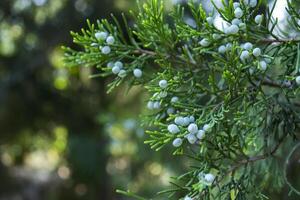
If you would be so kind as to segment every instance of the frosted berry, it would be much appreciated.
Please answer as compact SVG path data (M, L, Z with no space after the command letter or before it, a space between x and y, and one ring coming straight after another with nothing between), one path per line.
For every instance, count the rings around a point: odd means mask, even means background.
M260 48L256 48L253 50L253 54L255 57L259 57L261 54L261 49Z
M118 74L120 71L121 70L120 67L116 66L115 65L112 69L112 73L114 74Z
M196 133L198 134L196 135L199 140L202 140L203 139L205 135L205 131L204 130L200 130Z
M186 137L189 143L191 144L195 144L195 143L197 140L196 136L193 134L188 134Z
M236 18L241 18L243 15L244 14L242 9L239 7L237 7L234 12Z
M263 16L261 15L257 15L255 18L255 23L257 24L261 24L263 19Z
M108 34L107 32L99 32L95 33L95 36L97 40L105 40L107 38Z
M166 80L162 80L159 82L159 86L163 89L165 89L168 85L167 81Z
M210 184L213 183L214 179L215 181L215 176L214 175L209 173L210 174L206 174L204 177L204 180L208 183Z
M113 36L109 36L108 38L107 36L106 43L110 45L111 45L115 43L115 40Z
M122 78L126 77L127 73L126 71L122 69L121 71L120 69L120 72L118 74L119 77Z
M180 132L180 130L177 125L173 124L168 125L168 128L167 128L170 133L175 134Z
M138 69L134 69L133 73L136 78L141 78L142 76L142 70Z
M111 52L111 48L109 46L105 46L101 48L101 52L106 55L110 53Z
M177 138L172 142L174 143L172 143L174 147L180 147L182 144L183 140L181 138Z
M193 123L188 126L188 131L193 134L196 134L198 131L198 126L195 124Z

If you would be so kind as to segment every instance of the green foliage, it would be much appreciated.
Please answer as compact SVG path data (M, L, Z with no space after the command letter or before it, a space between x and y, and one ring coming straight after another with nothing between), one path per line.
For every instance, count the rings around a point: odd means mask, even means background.
M170 193L169 199L177 192L186 194L185 199L263 199L268 198L263 193L264 189L271 186L283 187L283 174L276 179L271 175L283 171L282 167L272 161L276 161L275 155L281 155L283 143L293 144L298 141L299 107L299 40L289 37L288 33L282 30L278 24L278 20L272 17L276 2L262 14L261 3L242 1L238 5L232 1L223 1L223 7L219 8L213 3L216 11L223 19L223 28L213 24L213 14L206 14L202 6L191 2L185 7L178 5L165 17L163 2L156 0L151 0L140 6L137 13L131 12L136 22L130 28L125 18L123 22L127 28L127 32L123 34L118 23L114 17L111 25L107 20L98 21L96 26L88 22L88 29L78 33L71 32L75 43L82 47L82 50L75 50L65 47L65 63L69 66L94 66L100 69L100 76L117 75L109 86L109 92L124 81L130 86L143 85L151 96L147 105L150 110L144 117L144 124L148 129L149 140L144 141L157 151L172 143L174 147L173 155L185 155L195 162L188 172L175 178L173 182L174 188L160 193ZM293 2L289 1L287 10L291 17L287 26L299 36L299 12ZM185 22L186 10L192 15L195 25L190 25ZM129 192L120 192L139 199L143 199ZM114 38L114 42L108 41L108 34ZM292 186L291 191L298 193ZM106 33L104 38L98 36Z

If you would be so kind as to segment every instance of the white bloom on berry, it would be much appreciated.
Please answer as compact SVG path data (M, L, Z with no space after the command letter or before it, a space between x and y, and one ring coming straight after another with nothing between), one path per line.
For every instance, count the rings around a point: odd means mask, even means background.
M109 46L105 46L101 48L102 55L103 54L105 54L106 55L110 53L111 52L111 48Z
M206 20L208 23L208 24L212 25L214 21L213 17L207 17Z
M147 104L147 108L151 110L155 109L154 108L154 102L153 101L149 101Z
M234 9L238 8L239 6L240 8L240 3L238 2L234 2L233 5Z
M221 38L222 36L219 34L214 33L213 36L212 34L213 39L217 40Z
M174 147L180 147L182 145L183 141L181 138L177 138L172 142L174 143L172 143Z
M196 135L199 140L202 140L205 136L205 131L203 130L198 130L197 135Z
M221 54L224 54L226 52L227 48L223 45L222 45L218 48L218 52Z
M195 117L194 116L190 116L189 119L190 124L191 123L195 122Z
M257 15L255 18L255 23L259 25L260 24L262 23L263 17L262 15Z
M171 98L171 103L175 103L178 102L179 98L175 96Z
M121 70L120 67L116 66L115 65L112 69L112 73L114 74L118 74L120 71Z
M107 64L108 69L109 68L113 68L114 66L114 62L110 62L108 63Z
M235 17L237 18L241 18L243 15L244 14L242 9L239 7L237 7L234 11Z
M106 43L110 45L111 45L115 43L115 38L113 36L109 36L108 38L107 36Z
M251 7L256 7L257 3L257 0L250 0L249 5Z
M180 130L177 125L173 124L168 125L168 128L167 128L170 133L175 134L180 132Z
M207 124L206 123L203 127L203 130L207 132L208 131L210 131L211 127L211 125Z
M167 114L169 115L174 113L175 111L176 110L172 107L171 107L167 109Z
M250 75L253 75L255 71L253 68L249 68L249 71Z
M231 43L227 43L226 46L226 51L230 51L232 47L232 44Z
M298 86L299 84L300 86L300 76L297 76L295 80Z
M121 79L122 78L126 77L127 73L126 71L122 69L122 70L119 71L118 75Z
M210 41L208 39L204 38L205 39L202 39L199 43L201 46L206 47L210 45Z
M239 24L239 28L242 30L246 30L246 24L242 22L242 23Z
M141 78L143 73L142 74L142 70L137 68L133 70L133 73L136 78Z
M232 25L226 28L225 29L224 33L228 35L233 34L234 34L238 33L239 29L240 28L236 25Z
M159 81L159 84L160 88L164 89L168 86L168 82L166 80L163 80Z
M215 181L215 176L212 174L209 173L205 175L204 178L205 181L210 184L213 183L214 179Z
M155 101L157 102L154 102L153 107L155 109L160 109L160 107L161 105L159 101Z
M259 68L263 71L265 71L267 68L267 63L263 60L259 62Z
M107 38L108 34L107 32L96 32L95 35L96 39L99 40L105 40Z
M253 54L255 57L259 57L261 54L261 49L260 48L256 48L253 50Z
M248 42L244 44L243 47L244 49L249 51L249 49L250 51L253 47L252 43Z
M180 116L178 117L176 117L174 121L177 125L183 126L184 124L184 118Z
M167 97L168 93L165 91L163 91L159 93L159 97L162 98L163 98Z
M236 18L232 20L231 23L231 24L236 25L238 25L243 22L239 19L237 18Z
M196 134L198 131L198 126L194 123L190 124L188 127L188 131L193 134Z
M184 200L193 200L191 197L187 196L185 196Z
M190 124L190 120L189 117L184 117L183 120L183 126L186 126Z
M191 144L195 144L195 143L197 140L196 136L193 134L188 134L186 137L189 143Z
M123 63L119 61L117 61L116 63L115 61L115 66L118 66L121 70L123 67Z
M240 59L243 61L247 60L250 56L249 52L246 50L242 51L242 52L240 56Z

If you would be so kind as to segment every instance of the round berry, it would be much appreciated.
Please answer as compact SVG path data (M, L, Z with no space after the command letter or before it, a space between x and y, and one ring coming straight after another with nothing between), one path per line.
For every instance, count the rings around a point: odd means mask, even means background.
M147 104L147 108L151 110L155 109L154 108L154 102L153 101L149 101Z
M171 98L171 103L175 103L178 102L179 98L175 96Z
M95 36L97 40L105 40L107 38L108 34L107 32L99 32L95 33Z
M193 200L191 197L187 196L185 196L184 200Z
M180 116L178 117L176 117L174 121L177 125L183 126L184 124L184 118Z
M205 39L202 39L199 43L201 46L206 47L210 45L210 41L208 39L204 38Z
M106 43L110 45L114 44L115 40L113 36L109 36L108 38L107 36Z
M206 20L208 23L208 24L212 25L214 21L213 17L207 17Z
M141 78L142 76L142 70L141 70L137 68L138 69L134 69L133 73L136 78Z
M167 109L167 114L169 115L174 113L175 111L176 110L172 107L171 107Z
M244 14L242 9L239 7L237 7L234 12L236 18L241 18L243 15Z
M225 29L225 34L230 35L230 34L234 34L238 33L239 29L240 28L236 25L232 25L228 27Z
M243 23L241 23L238 25L241 30L246 30L246 24L242 22Z
M240 8L240 3L238 2L234 2L233 5L234 9L238 8L239 6Z
M199 140L202 140L203 139L205 135L205 131L204 130L200 130L196 133L198 134L196 135Z
M213 39L217 40L221 38L222 36L219 34L214 33L213 36L212 34Z
M115 61L115 66L118 66L121 70L123 67L123 63L119 61L117 61L116 63Z
M161 104L159 103L161 102L158 101L154 102L153 108L156 109L160 109Z
M249 5L251 7L256 7L257 3L257 0L250 0Z
M196 136L193 134L188 134L186 137L189 143L191 144L195 144L195 143L197 140Z
M159 82L159 86L163 89L165 89L168 85L167 81L166 80L162 80Z
M240 59L243 61L247 60L250 56L249 52L246 50L242 51L242 52L240 56Z
M213 183L214 179L215 181L215 176L214 175L209 173L210 174L206 174L204 177L204 179L207 183L211 183L209 184Z
M107 65L108 68L113 68L114 67L114 63L113 62L109 62Z
M170 133L175 134L180 132L180 130L177 125L173 124L168 125L168 128L167 128Z
M244 44L243 47L244 49L249 51L249 49L250 51L253 47L252 43L248 42Z
M180 147L182 145L183 141L181 138L177 138L172 142L174 143L172 143L174 147Z
M300 76L297 76L295 80L298 86L299 84L300 86Z
M184 117L183 120L183 126L186 126L190 124L190 120L189 117Z
M259 66L262 71L265 71L267 68L267 64L264 60L259 62Z
M195 122L195 117L194 116L190 116L189 119L190 124L191 123Z
M118 74L119 77L122 78L126 77L127 73L126 71L122 69L121 71L120 69L120 72Z
M225 46L223 45L219 47L218 50L218 51L220 54L224 54L226 51L227 50Z
M112 73L114 74L118 74L119 73L121 69L117 66L114 66L112 69Z
M109 46L105 46L101 48L101 52L106 55L110 53L111 52L111 48Z
M253 54L255 57L259 57L261 54L261 49L260 48L256 48L253 50Z
M206 131L210 131L211 127L209 124L205 124L203 127L203 130Z
M231 24L236 25L238 25L243 22L239 19L237 18L236 18L232 20L231 23Z
M263 19L263 16L261 15L257 15L255 18L255 23L257 24L261 24Z
M193 123L188 126L188 131L193 134L196 134L198 131L198 126L195 124Z

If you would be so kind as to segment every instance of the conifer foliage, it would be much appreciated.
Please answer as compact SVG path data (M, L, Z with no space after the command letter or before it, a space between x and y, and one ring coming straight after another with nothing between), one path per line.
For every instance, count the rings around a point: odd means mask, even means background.
M196 163L187 172L173 179L174 188L160 193L168 193L170 198L177 193L184 194L181 199L263 199L267 198L263 193L265 187L281 187L288 185L292 193L299 193L286 176L285 168L275 155L285 159L287 154L285 146L297 144L300 118L299 86L300 82L300 44L297 37L300 33L300 13L292 1L288 2L288 30L294 32L295 37L290 37L272 16L276 2L262 10L262 2L254 0L247 0L223 2L223 6L217 6L212 0L216 13L207 14L201 5L190 1L187 6L177 5L169 12L165 12L163 2L158 0L150 0L143 4L139 4L138 12L131 12L134 22L131 27L123 15L123 21L119 23L113 15L111 24L105 19L92 24L88 21L88 29L82 29L81 33L71 33L75 43L82 47L80 51L65 47L65 63L69 66L79 66L96 67L101 72L93 76L113 76L113 80L109 85L109 92L120 84L141 85L150 93L149 101L144 104L150 111L144 118L144 124L148 129L148 139L144 142L157 151L167 145L172 146L174 155L182 155L187 156ZM119 192L137 199L144 199L130 192ZM218 27L215 22L215 16L220 16L223 25ZM186 13L190 13L193 23L186 23ZM277 178L271 177L268 173L275 173ZM122 31L121 26L126 26L126 33Z

